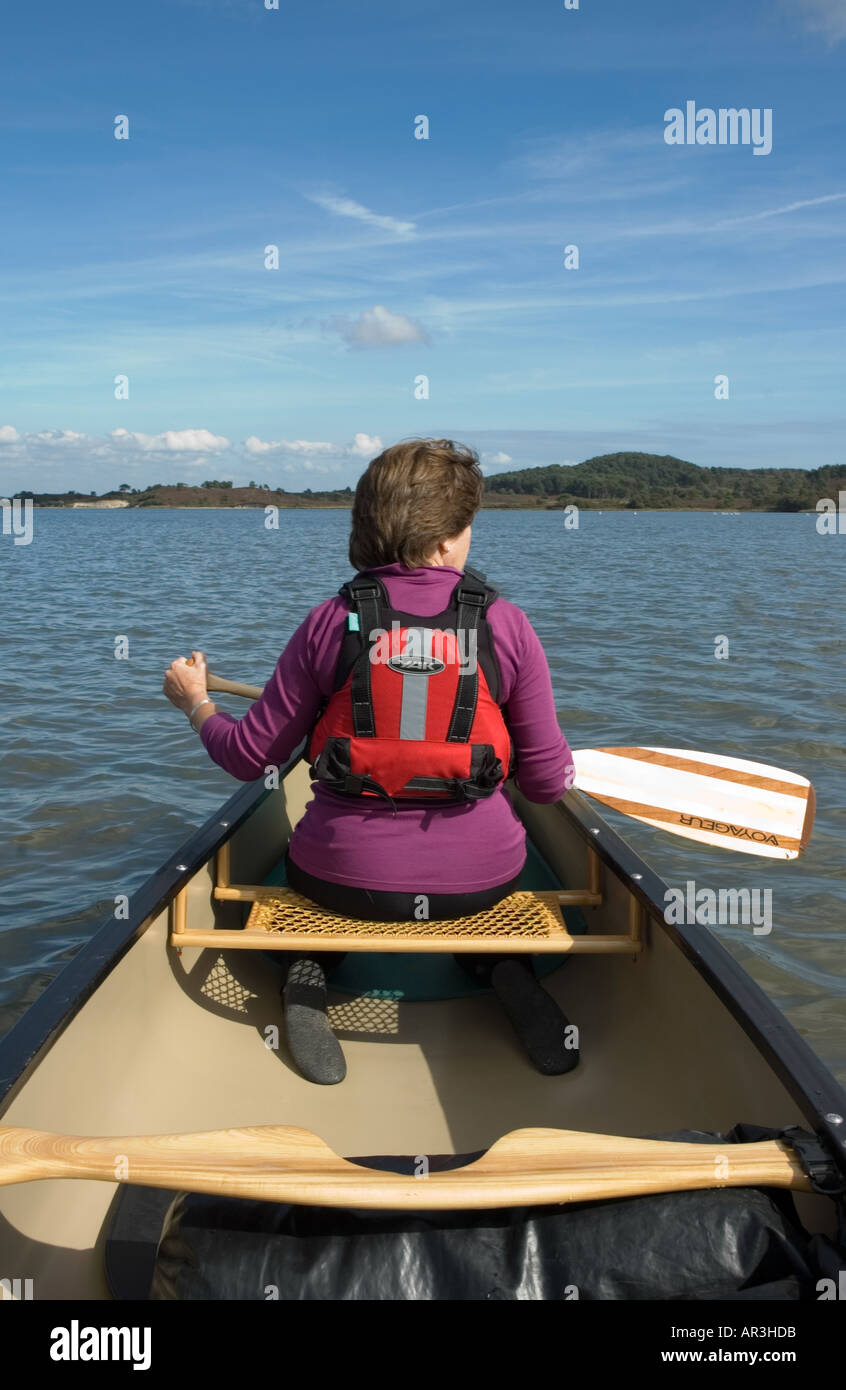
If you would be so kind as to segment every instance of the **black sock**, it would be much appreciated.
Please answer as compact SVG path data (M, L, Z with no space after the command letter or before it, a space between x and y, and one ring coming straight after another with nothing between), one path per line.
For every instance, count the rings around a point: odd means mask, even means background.
M282 993L284 1004L286 1035L290 1052L298 1068L307 1079L317 1084L336 1084L344 1079L347 1070L342 1049L332 1030L327 1013L327 992L325 974L316 960L302 958L291 964Z
M536 1069L545 1075L559 1075L571 1070L579 1063L579 1049L573 1046L569 1032L570 1024L556 1002L536 979L529 962L517 957L497 961L492 970L491 984Z

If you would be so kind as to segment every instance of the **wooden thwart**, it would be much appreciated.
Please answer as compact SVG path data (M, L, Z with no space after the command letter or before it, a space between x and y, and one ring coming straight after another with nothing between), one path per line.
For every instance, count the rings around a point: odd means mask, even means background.
M409 952L439 953L474 952L609 954L637 955L642 949L642 910L632 897L627 935L570 935L562 914L562 907L594 907L602 904L598 855L588 850L588 887L583 889L516 892L483 912L447 920L364 921L324 909L287 887L256 884L233 885L230 881L229 847L226 843L217 854L215 895L216 900L253 903L244 929L193 930L188 927L185 889L173 902L171 945L232 949Z
M600 1200L674 1191L727 1187L766 1186L812 1191L793 1151L779 1141L718 1145L627 1138L544 1128L516 1130L497 1140L482 1157L460 1169L413 1177L366 1168L338 1156L324 1141L310 1131L292 1127L262 1126L187 1134L93 1138L59 1135L19 1128L0 1128L0 1185L44 1179L68 1178L126 1182L136 1185L308 1205L370 1209L479 1209Z

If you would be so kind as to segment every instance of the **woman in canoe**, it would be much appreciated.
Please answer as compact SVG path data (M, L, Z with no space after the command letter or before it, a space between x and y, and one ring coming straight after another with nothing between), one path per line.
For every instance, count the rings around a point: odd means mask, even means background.
M359 919L404 920L448 919L484 910L516 890L526 856L525 833L503 786L510 769L528 800L554 803L572 783L571 753L557 722L548 665L539 640L524 613L501 597L467 563L473 520L482 500L483 481L476 454L449 441L415 440L390 447L371 462L355 488L349 556L357 577L311 611L291 638L261 696L242 719L217 710L207 691L203 653L174 660L165 676L164 694L187 715L210 757L233 777L249 782L284 764L306 737L316 792L292 834L287 859L288 885L318 904ZM577 1065L566 1018L537 980L527 956L456 955L457 962L494 988L537 1070L558 1075ZM346 1060L327 1020L325 971L342 960L341 952L290 957L283 994L289 1050L304 1076L327 1085L344 1079Z

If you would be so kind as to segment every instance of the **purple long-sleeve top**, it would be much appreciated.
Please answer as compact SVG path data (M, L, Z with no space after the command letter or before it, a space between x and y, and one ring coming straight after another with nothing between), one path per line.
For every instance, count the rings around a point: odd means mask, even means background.
M289 848L293 861L309 874L335 882L373 890L425 893L471 892L505 883L519 874L525 859L525 832L502 786L489 798L470 803L397 802L397 812L380 799L344 797L316 784L312 801L294 831ZM218 711L202 725L201 738L211 758L234 777L246 782L266 775L269 768L283 765L313 727L323 702L331 695L349 607L340 596L315 606L291 638L263 692L242 719ZM572 754L557 722L548 664L540 642L524 612L498 596L489 607L488 616L501 673L503 704L517 759L517 784L528 799L545 804L560 799L568 786ZM409 569L398 563L372 570L385 584L392 607L425 618L443 613L461 572L449 566Z

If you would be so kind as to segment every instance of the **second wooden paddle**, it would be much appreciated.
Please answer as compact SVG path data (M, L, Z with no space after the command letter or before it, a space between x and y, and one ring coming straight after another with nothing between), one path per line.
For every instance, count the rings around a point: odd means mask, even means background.
M0 1185L52 1178L90 1179L310 1205L372 1209L459 1210L602 1200L651 1193L725 1187L768 1186L810 1191L810 1184L793 1152L779 1140L719 1145L630 1138L543 1128L515 1130L499 1139L481 1157L462 1168L413 1177L364 1167L338 1156L322 1139L305 1129L281 1126L260 1126L189 1134L95 1138L51 1134L20 1128L0 1128Z

